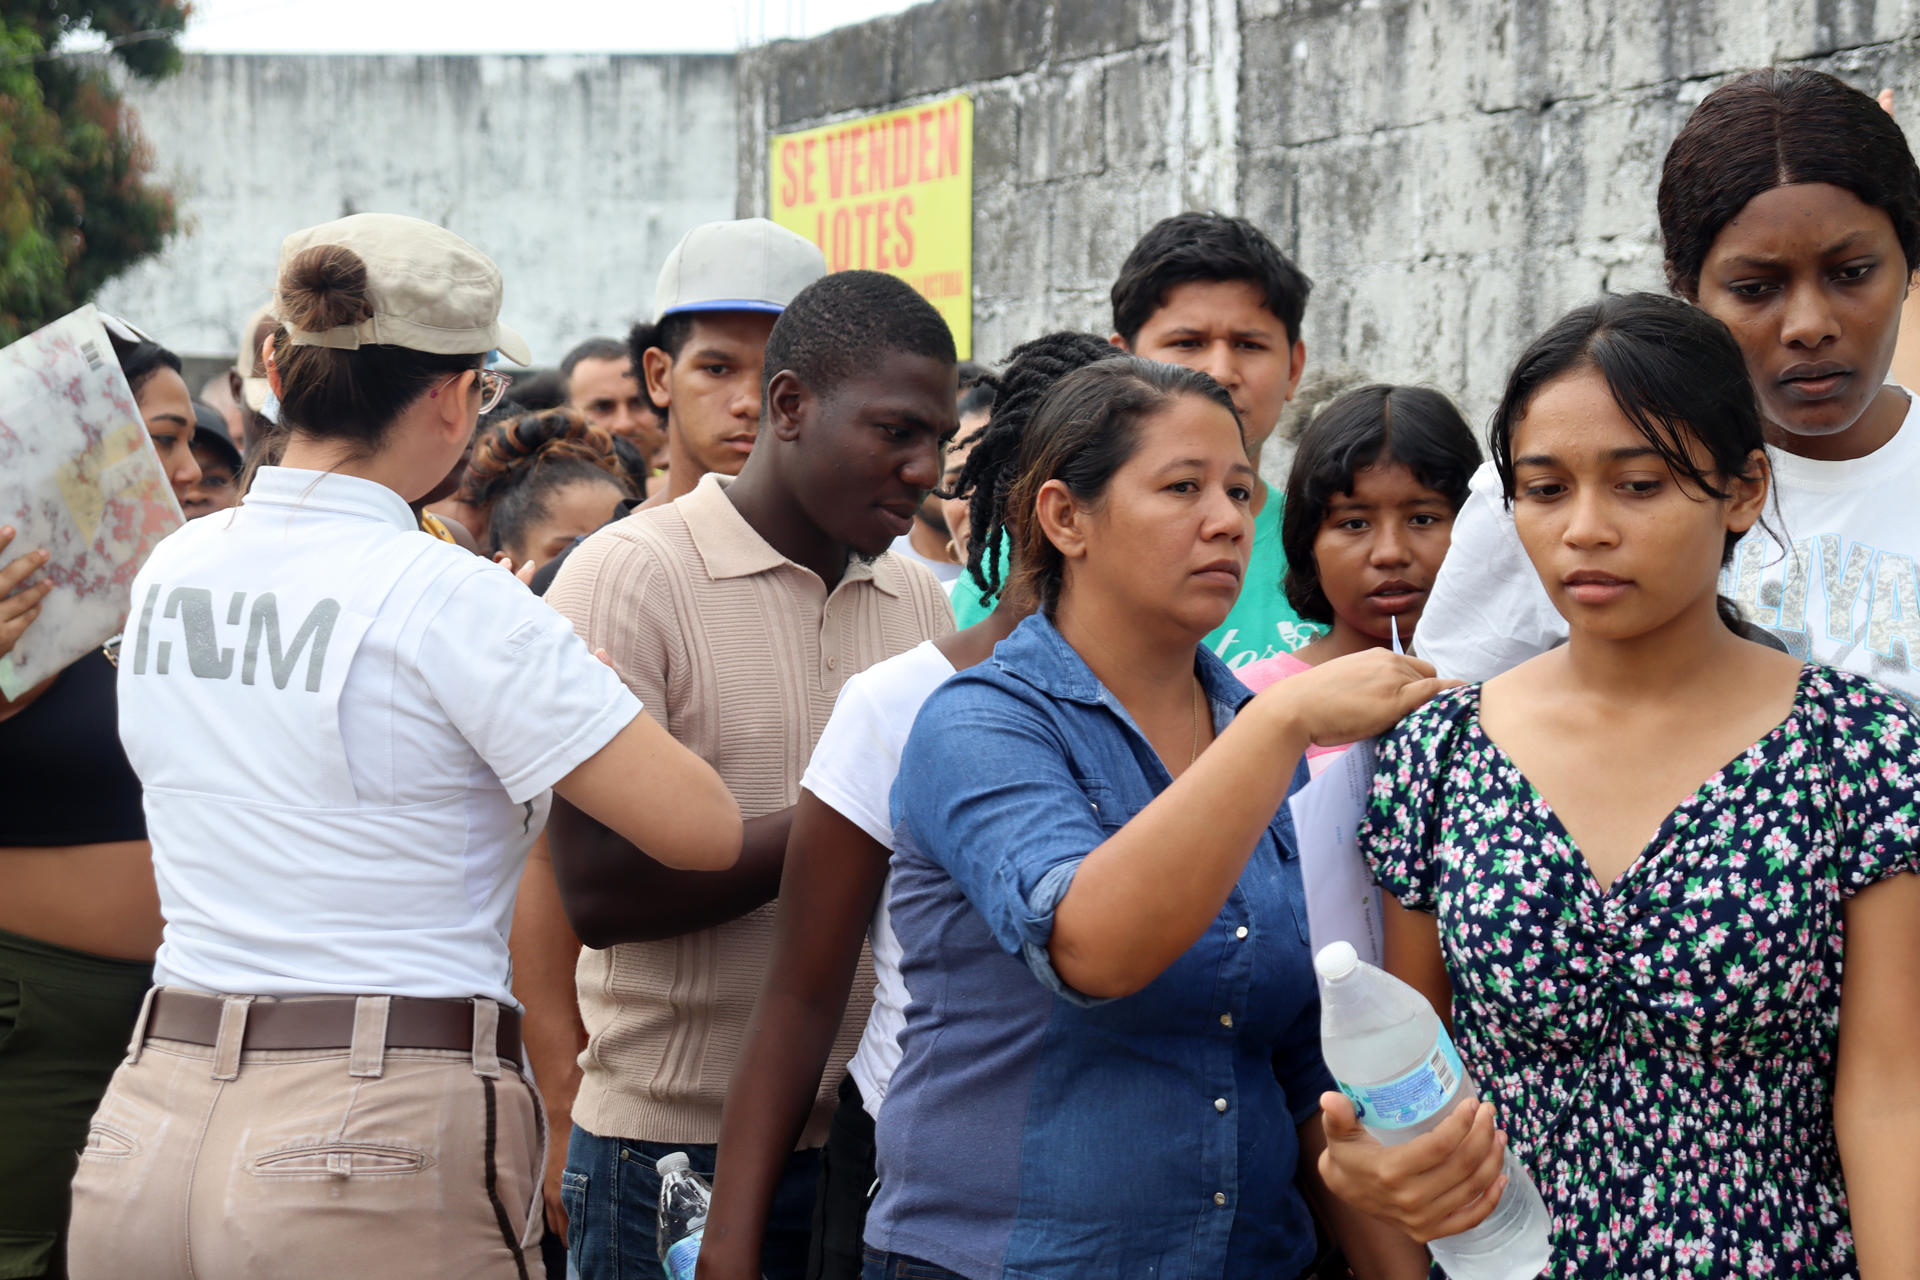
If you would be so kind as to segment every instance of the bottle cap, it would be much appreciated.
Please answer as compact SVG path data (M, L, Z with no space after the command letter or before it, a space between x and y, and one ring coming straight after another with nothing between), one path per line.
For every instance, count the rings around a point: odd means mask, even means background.
M686 1152L681 1151L669 1153L659 1158L656 1164L656 1171L663 1177L675 1172L686 1171L690 1169L690 1159Z
M1316 971L1321 978L1328 981L1335 981L1350 975L1359 963L1356 950L1350 942L1336 941L1321 949L1317 954L1314 962Z

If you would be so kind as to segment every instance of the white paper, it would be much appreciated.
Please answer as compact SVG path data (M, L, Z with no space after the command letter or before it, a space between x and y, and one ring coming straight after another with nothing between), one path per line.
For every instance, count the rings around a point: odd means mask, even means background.
M1382 965L1383 931L1381 896L1359 847L1358 830L1365 813L1376 761L1375 745L1369 740L1356 743L1336 757L1318 776L1291 797L1289 803L1298 848L1309 915L1311 946L1315 954L1333 941L1351 942L1362 961Z
M158 541L184 521L98 314L88 305L0 351L0 523L16 528L15 540L0 553L0 564L38 548L48 550L51 560L30 582L52 581L54 589L11 652L0 658L0 693L11 699L40 683L121 630L127 613L132 579Z

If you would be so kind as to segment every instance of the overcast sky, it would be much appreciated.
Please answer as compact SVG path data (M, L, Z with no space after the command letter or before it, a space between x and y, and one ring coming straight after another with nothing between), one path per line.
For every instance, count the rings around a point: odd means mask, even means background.
M839 26L907 8L911 0L538 0L537 4L504 0L332 0L321 6L307 0L196 0L182 46L197 52L397 52L424 53L521 52L724 52L770 39L813 36Z

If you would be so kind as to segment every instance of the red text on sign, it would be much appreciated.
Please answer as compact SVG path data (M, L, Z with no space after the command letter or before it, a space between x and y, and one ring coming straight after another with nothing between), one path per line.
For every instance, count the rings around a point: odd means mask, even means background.
M914 210L913 196L904 195L892 198L866 201L816 214L815 243L821 247L831 272L854 268L890 271L912 267L917 246L910 218Z

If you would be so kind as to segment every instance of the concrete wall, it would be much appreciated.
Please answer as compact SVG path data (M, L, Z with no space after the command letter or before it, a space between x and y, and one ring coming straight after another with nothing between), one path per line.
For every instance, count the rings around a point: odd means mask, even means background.
M896 16L731 57L193 57L179 77L129 91L188 226L164 254L110 285L101 296L188 354L226 354L240 318L266 294L282 234L354 209L407 211L448 224L492 253L508 275L508 314L547 361L585 334L615 332L650 311L653 276L678 235L700 220L768 211L767 136L965 89L975 98L974 341L984 359L1052 326L1107 327L1107 287L1132 241L1155 219L1191 206L1242 211L1266 227L1318 282L1304 328L1311 371L1429 382L1458 396L1476 420L1490 408L1506 366L1528 337L1560 310L1602 288L1659 287L1653 196L1660 158L1688 109L1727 74L1775 61L1832 69L1865 89L1895 88L1905 116L1920 111L1920 0L936 0Z
M1125 250L1152 221L1189 205L1231 205L1237 197L1232 169L1235 80L1215 73L1235 63L1216 46L1238 41L1232 0L942 0L805 42L780 42L741 55L738 213L763 215L768 211L767 136L964 88L974 101L974 349L978 358L994 359L1020 340L1061 325L1106 325L1106 290Z
M1525 342L1566 308L1604 289L1664 288L1653 198L1666 148L1699 98L1733 74L1770 63L1802 63L1835 73L1870 93L1892 86L1909 112L1920 110L1920 46L1912 0L1558 0L1510 5L1493 0L1398 0L1362 5L1244 0L1240 208L1276 233L1320 283L1306 336L1315 349L1389 379L1426 379L1463 397L1477 422L1492 408L1508 366Z
M1507 365L1540 326L1597 290L1661 287L1653 198L1663 152L1691 106L1725 76L1772 62L1802 62L1835 72L1868 91L1893 86L1907 114L1920 110L1920 0L1025 0L942 0L805 43L779 43L742 56L739 212L766 211L765 135L965 88L976 100L974 272L976 354L986 359L1051 326L1108 327L1107 287L1135 237L1154 219L1190 206L1242 212L1263 225L1318 283L1303 327L1311 369L1428 382L1458 396L1475 421L1492 408Z
M184 353L232 356L242 318L270 291L280 239L292 230L354 212L400 212L442 223L473 241L500 264L506 279L506 319L529 338L537 361L555 362L579 337L614 334L651 313L654 282L663 259L688 227L732 214L735 174L734 61L731 56L599 56L477 57L216 55L189 57L182 73L158 85L127 89L163 174L176 192L186 230L164 252L106 287L98 301L129 316Z

